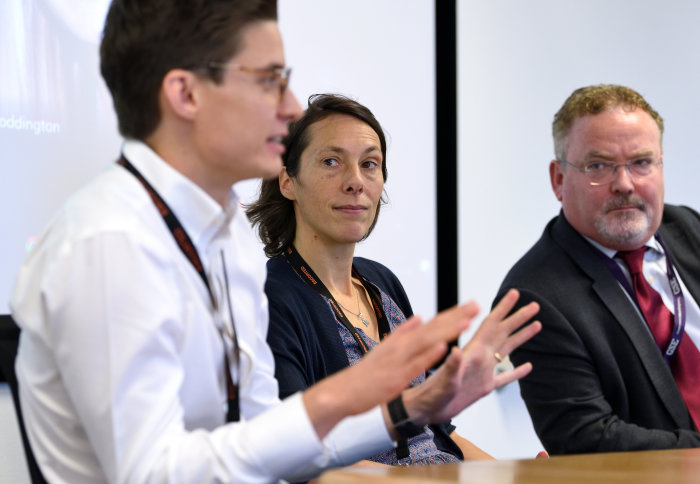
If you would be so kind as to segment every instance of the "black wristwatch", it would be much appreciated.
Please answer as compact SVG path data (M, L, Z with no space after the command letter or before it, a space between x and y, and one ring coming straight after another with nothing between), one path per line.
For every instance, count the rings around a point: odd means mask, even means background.
M410 420L403 403L402 396L400 395L386 405L394 428L401 438L406 439L422 434L426 429L423 427L419 427Z

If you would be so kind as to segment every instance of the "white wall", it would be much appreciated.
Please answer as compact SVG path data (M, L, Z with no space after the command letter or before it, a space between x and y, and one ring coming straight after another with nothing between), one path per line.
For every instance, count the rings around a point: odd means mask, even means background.
M553 157L551 123L553 116L573 89L590 84L611 83L627 85L640 92L663 117L666 125L664 169L667 201L700 208L700 191L696 188L700 177L700 120L697 115L700 104L700 30L696 27L700 14L700 3L681 0L587 0L458 0L459 103L459 218L460 262L459 271L460 299L475 298L486 312L507 271L539 237L547 221L558 213L559 206L549 186L548 163ZM457 422L461 430L498 457L533 457L539 448L518 392L509 388L487 398L461 415ZM508 421L522 425L521 430L501 423Z
M279 0L280 26L286 46L288 62L293 68L291 86L304 106L310 93L333 92L346 94L369 106L387 132L389 180L385 188L391 203L383 208L379 223L370 239L360 245L359 253L381 260L393 269L404 283L417 313L431 315L436 305L435 288L434 115L434 50L433 3L422 0L401 0L329 2L321 0ZM7 302L16 271L34 237L43 229L57 206L72 192L118 156L120 142L109 97L99 76L97 50L98 34L107 0L83 1L93 7L81 9L61 0L26 0L0 3L0 65L7 66L0 95L0 143L3 147L2 167L6 176L0 178L0 203L3 227L8 231L0 240L0 314L9 312ZM12 128L19 120L43 122L60 127L60 132L42 133ZM398 239L411 248L412 252L396 249ZM253 183L243 190L247 197L256 190ZM412 223L421 220L419 231Z

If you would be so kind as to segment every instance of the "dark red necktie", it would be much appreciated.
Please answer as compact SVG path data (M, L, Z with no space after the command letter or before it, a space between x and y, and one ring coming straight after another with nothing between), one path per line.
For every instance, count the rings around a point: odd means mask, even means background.
M661 351L665 352L670 341L674 322L673 315L664 304L659 293L649 285L642 272L643 259L646 246L632 251L621 251L617 253L627 264L633 281L633 285L639 307ZM680 344L671 360L670 366L675 380L680 390L687 407L697 427L700 427L700 352L687 334L682 337Z

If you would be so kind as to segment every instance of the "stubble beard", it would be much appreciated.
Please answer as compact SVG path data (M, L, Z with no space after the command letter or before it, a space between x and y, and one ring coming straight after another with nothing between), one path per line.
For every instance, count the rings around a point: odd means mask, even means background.
M635 196L629 197L619 197L606 202L601 211L603 215L596 221L595 226L602 240L609 246L637 244L641 245L646 241L651 222L651 216L648 211L649 207L643 200ZM618 207L633 205L637 210L621 212L612 212Z

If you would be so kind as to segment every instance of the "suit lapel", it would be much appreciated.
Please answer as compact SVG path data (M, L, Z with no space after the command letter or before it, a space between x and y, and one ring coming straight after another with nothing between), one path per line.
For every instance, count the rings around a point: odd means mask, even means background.
M644 320L610 271L602 261L600 253L572 227L561 213L553 228L552 234L555 241L591 280L592 288L605 306L613 315L616 323L620 325L628 336L660 398L679 427L688 425L688 413L672 375L652 337Z

